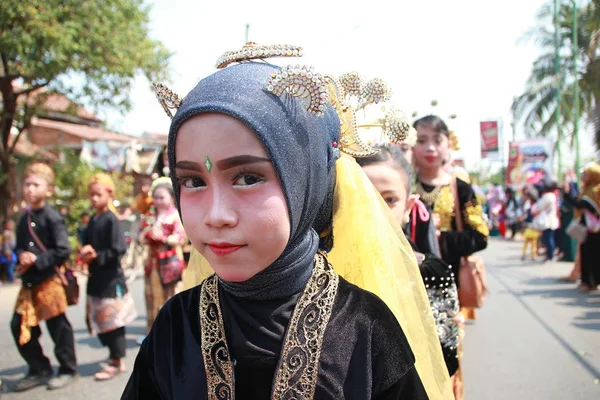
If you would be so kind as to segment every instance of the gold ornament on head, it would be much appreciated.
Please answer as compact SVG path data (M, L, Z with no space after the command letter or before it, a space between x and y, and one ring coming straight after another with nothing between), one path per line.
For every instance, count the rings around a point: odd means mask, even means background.
M312 67L296 65L283 66L280 71L273 73L266 87L268 91L280 97L285 92L295 97L308 97L310 102L307 110L318 116L323 116L323 112L328 101L327 78L321 74L315 73Z
M361 89L359 103L357 110L359 110L365 107L370 104L376 104L390 100L392 94L390 89L386 82L379 78L374 78L366 83Z
M449 138L450 146L449 146L451 150L456 151L460 150L459 142L458 137L453 130L451 130L447 133L449 133Z
M302 47L290 45L259 45L253 42L247 42L240 50L228 51L223 54L217 61L216 68L220 69L225 67L232 63L241 62L259 59L263 59L275 57L298 57L302 56Z
M168 116L172 119L173 115L172 110L175 110L179 108L183 100L176 94L163 84L161 83L153 83L152 85L155 92L157 98L163 107Z
M416 143L416 131L409 121L404 112L398 109L392 107L387 112L383 124L383 133L394 143L399 143L404 142L412 146Z
M350 72L344 73L340 75L339 82L344 90L344 96L360 96L363 84L361 75L357 72L354 71Z

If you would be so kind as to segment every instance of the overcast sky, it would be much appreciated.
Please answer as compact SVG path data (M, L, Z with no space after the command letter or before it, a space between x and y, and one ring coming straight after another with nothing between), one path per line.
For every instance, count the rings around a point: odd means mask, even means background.
M422 115L433 112L445 117L453 113L459 117L448 124L458 133L462 149L457 156L466 158L467 166L474 167L479 157L479 121L491 118L503 118L506 139L512 136L510 109L513 97L522 92L537 52L533 44L518 42L524 32L535 24L535 16L543 0L463 0L333 1L245 1L233 0L204 2L189 0L154 0L151 15L151 34L174 53L171 64L172 82L169 86L180 95L186 95L198 80L213 72L216 59L225 51L239 48L244 44L246 23L250 25L249 39L260 44L292 44L304 47L305 57L294 62L312 65L320 72L337 75L355 69L368 78L379 77L387 81L394 91L393 103L410 114L415 111ZM135 107L128 115L108 114L109 127L125 133L168 132L169 120L157 102L146 81L139 78L131 95ZM289 59L274 60L281 65L290 63ZM430 104L433 98L440 104L434 110Z

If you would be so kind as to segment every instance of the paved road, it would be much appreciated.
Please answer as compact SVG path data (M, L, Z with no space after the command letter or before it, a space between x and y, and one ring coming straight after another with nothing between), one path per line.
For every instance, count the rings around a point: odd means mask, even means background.
M573 285L556 283L555 279L568 271L571 265L563 263L539 264L525 264L520 261L520 244L491 239L489 248L483 253L488 267L488 281L491 293L475 324L466 327L464 370L467 400L488 400L504 399L517 400L600 399L600 372L600 294L584 295L576 291ZM77 383L59 391L49 392L42 387L23 393L6 393L1 399L53 400L65 399L109 400L118 399L127 379L126 374L107 382L94 382L93 375L97 370L97 363L107 358L107 350L101 347L97 338L88 336L84 323L83 305L69 308L68 314L75 329L81 377ZM8 326L16 293L16 287L0 287L0 376L10 386L27 372L12 340ZM128 350L127 365L132 366L136 351L135 338L144 331L144 320L142 316L128 328ZM139 311L143 314L143 283L139 279L131 286ZM51 340L46 333L43 337L43 346L53 360Z
M489 247L483 254L488 268L488 283L491 292L475 324L466 327L464 370L467 400L489 400L504 399L517 400L600 399L600 312L600 294L582 294L577 291L574 284L557 283L556 278L567 274L571 267L571 263L525 263L520 260L521 242L502 241L493 237Z

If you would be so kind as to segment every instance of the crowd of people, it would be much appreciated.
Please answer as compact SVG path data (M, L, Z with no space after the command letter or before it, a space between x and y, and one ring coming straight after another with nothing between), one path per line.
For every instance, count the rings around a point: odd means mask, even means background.
M597 290L600 279L600 265L596 260L599 255L596 244L600 227L598 219L600 208L600 165L594 163L585 167L581 174L581 186L573 180L566 180L562 186L549 180L527 185L518 190L496 187L490 190L487 195L486 208L492 235L514 240L520 234L523 240L522 260L534 262L564 261L574 263L571 273L559 281L577 283L581 292L589 292ZM584 234L578 235L578 230Z
M377 80L357 90L356 74L348 74L336 81L302 66L279 67L260 61L271 56L299 54L293 47L247 45L241 52L228 52L219 60L220 70L200 81L183 101L163 85L155 85L158 99L172 118L168 146L169 178L156 179L135 202L145 211L138 240L147 247L144 284L147 328L122 399L199 398L398 399L463 399L465 384L461 369L465 319L476 319L475 308L482 306L465 293L486 293L475 254L486 248L490 234L508 224L513 232L523 231L534 256L541 239L548 259L554 257L554 231L560 227L556 192L547 184L540 195L528 190L519 198L509 190L496 220L487 217L492 203L481 199L462 172L451 167L452 133L441 118L429 114L412 123L392 112L381 110L381 128L387 140L369 146L357 137L355 111L388 99L384 84ZM69 301L61 267L70 254L68 236L62 217L46 203L55 177L50 166L33 162L25 171L23 190L28 206L16 226L16 271L22 282L11 326L18 350L30 368L27 375L14 389L21 392L46 383L51 390L63 387L78 378L73 330L65 314ZM96 334L109 353L94 378L103 382L125 372L125 332L138 313L119 262L128 247L113 204L114 181L100 172L89 181L90 214L79 232L78 265L87 276L86 313L90 334ZM577 252L583 283L593 290L598 271L588 264L596 248L599 186L591 166L584 175L581 197L572 188L563 192L565 203L575 207L575 218L589 229ZM60 366L55 377L39 342L41 321L46 321ZM183 253L188 240L191 244L189 264Z

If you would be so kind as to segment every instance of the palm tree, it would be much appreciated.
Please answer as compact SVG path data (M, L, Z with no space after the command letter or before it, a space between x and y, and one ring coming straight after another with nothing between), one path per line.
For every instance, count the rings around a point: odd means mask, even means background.
M600 78L599 74L600 62L599 51L600 39L598 35L600 23L600 0L592 0L578 9L578 53L577 58L578 72L574 74L572 51L572 2L561 4L558 11L559 59L559 73L554 73L555 52L553 18L553 2L543 5L538 14L538 25L524 36L527 40L533 39L541 49L541 53L534 63L524 93L515 98L512 107L515 124L522 125L528 137L548 137L558 144L557 121L563 131L562 138L568 139L571 146L573 145L573 106L574 102L573 85L577 78L579 87L580 116L593 121L597 111L598 124L597 146L600 150L600 109L596 109L600 102ZM557 108L559 116L558 122L555 116Z

